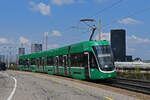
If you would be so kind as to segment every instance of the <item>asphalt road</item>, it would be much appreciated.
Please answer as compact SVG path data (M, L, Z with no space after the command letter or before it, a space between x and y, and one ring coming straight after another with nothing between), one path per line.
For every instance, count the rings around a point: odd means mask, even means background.
M13 85L14 83L13 84L13 79L9 78L7 77L9 77L7 73L3 72L0 72L0 100L7 100L7 99L10 94L12 90Z
M24 72L12 71L7 71L3 72L0 72L0 100L136 100L135 98L129 97L121 94L115 93L98 88L70 81L56 78L57 77L49 77L45 75L40 75L40 74Z

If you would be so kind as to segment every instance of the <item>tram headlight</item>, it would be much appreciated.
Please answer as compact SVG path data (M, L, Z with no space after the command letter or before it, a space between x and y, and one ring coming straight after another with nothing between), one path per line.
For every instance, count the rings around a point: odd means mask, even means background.
M108 68L108 65L103 66L106 68Z

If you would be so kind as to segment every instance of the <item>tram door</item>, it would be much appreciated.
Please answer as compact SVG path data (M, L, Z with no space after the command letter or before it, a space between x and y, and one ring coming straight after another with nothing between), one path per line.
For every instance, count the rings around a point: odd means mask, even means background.
M44 64L44 58L42 58L42 63L43 73L45 71Z
M26 62L26 66L25 70L28 71L29 69L29 59L27 59Z
M30 70L30 66L31 62L30 64L30 59L28 59L28 65L27 63L28 69L29 72Z
M56 60L56 74L59 74L59 57L57 55L55 62Z
M40 73L40 58L38 58L37 61L38 70Z
M90 77L90 71L89 58L89 54L90 53L86 52L84 54L84 63L85 67L84 65L85 69L85 73L86 79L89 79Z
M64 55L63 58L63 63L64 71L64 75L67 76L67 65L68 67L67 59L67 55Z

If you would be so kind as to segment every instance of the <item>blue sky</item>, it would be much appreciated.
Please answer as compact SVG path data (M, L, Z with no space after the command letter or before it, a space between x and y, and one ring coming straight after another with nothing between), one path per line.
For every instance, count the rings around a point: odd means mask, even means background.
M80 19L85 18L94 18L96 21L101 18L102 24L102 35L103 39L109 40L109 34L111 29L126 29L127 35L127 55L133 55L133 57L140 57L143 59L150 59L150 28L149 30L150 22L150 9L143 12L142 10L148 8L150 4L150 0L1 0L0 7L0 43L1 47L0 49L0 53L7 53L6 47L12 47L13 52L16 53L17 48L23 43L27 50L26 52L29 53L30 49L30 43L44 43L44 32L48 32L49 49L63 46L82 41L88 40L90 35L90 31L88 27L84 24L79 21ZM109 7L111 8L102 11L104 12L98 13L98 12L105 8ZM111 7L110 6L119 1L115 6ZM97 24L97 21L91 24ZM76 26L76 28L72 28L72 26ZM106 28L106 24L109 24ZM10 49L7 48L9 52Z

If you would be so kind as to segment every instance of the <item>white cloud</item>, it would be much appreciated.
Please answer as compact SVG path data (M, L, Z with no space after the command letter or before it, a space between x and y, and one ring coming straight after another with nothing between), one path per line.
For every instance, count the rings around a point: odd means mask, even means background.
M60 45L58 44L49 44L48 47L48 49L54 49L60 47Z
M51 35L49 36L54 37L58 37L62 36L61 32L60 32L57 30L53 30Z
M146 52L150 49L149 47L150 41L150 39L143 37L145 38L141 37L140 37L133 35L129 36L127 36L127 54L132 55L134 55L134 57L137 56L139 56L145 59L145 58L149 58L149 54L148 56Z
M41 2L38 4L33 3L35 2L29 2L29 4L32 8L30 9L34 11L39 11L42 15L46 16L51 15L51 9L50 5L47 5Z
M127 50L131 51L135 51L136 49L135 48L131 48L127 47Z
M9 41L5 38L1 38L0 36L0 43L8 43Z
M123 24L127 24L125 25L130 24L141 24L141 22L129 17L126 18L118 20L118 23Z
M150 43L150 39L146 38L136 37L138 36L132 35L131 36L127 36L127 41L129 41L131 43L137 43L135 44L144 43Z
M74 3L74 0L52 0L52 3L59 6L66 4L69 4L67 5L72 4Z
M31 45L31 41L24 37L20 37L19 40L21 44L24 44Z
M148 38L144 38L138 37L134 35L130 35L132 36L127 36L127 43L131 44L130 43L136 44L145 43L150 43L150 39ZM103 33L102 31L101 38L102 40L106 40L110 41L110 33ZM96 40L98 40L98 33L95 37Z

